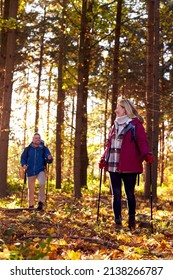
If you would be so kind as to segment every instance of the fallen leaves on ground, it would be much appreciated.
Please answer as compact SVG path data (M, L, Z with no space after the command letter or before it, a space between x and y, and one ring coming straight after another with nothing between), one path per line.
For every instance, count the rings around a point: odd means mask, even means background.
M111 195L107 195L101 196L101 201L99 215L99 221L97 224L97 197L87 195L80 199L76 199L71 195L57 192L57 194L49 194L47 205L43 211L29 210L18 209L14 201L12 196L7 198L6 207L0 207L0 259L32 260L34 259L57 260L111 260L116 259L131 260L148 259L152 260L165 259L169 260L173 258L173 218L172 214L173 206L169 201L159 199L153 206L153 220L150 224L150 203L137 196L137 225L134 231L129 230L127 224L128 213L125 203L122 204L123 220L123 229L116 231L113 217ZM16 208L10 209L11 205Z

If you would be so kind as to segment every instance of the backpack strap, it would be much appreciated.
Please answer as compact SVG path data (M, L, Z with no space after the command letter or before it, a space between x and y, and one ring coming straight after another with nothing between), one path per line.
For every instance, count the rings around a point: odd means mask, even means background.
M46 148L44 144L43 146L43 155L44 165L44 169L47 170L47 163L45 158L46 150Z
M136 136L135 131L136 133L136 129L135 125L134 125L131 123L129 123L125 128L123 134L125 135L130 129L132 133L132 140L133 140L137 139L135 138Z
M28 160L28 154L31 147L30 146L29 144L26 148L26 157Z
M124 131L124 136L130 129L131 131L131 141L134 141L136 145L137 149L140 155L140 153L139 149L136 139L136 125L134 125L131 123L129 123L126 127Z
M136 140L136 126L131 123L129 123L125 129L125 130L124 134L128 132L127 131L131 130L131 140L135 142L137 150L138 150L138 151L140 155L140 151ZM140 175L138 172L137 177L137 184L139 187L140 181Z

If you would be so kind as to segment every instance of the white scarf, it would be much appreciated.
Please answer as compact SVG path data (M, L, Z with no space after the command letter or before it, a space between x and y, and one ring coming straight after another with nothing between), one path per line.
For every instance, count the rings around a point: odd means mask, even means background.
M108 162L108 171L113 172L117 172L119 163L120 152L122 144L123 138L118 136L122 133L123 135L123 130L125 127L132 119L127 116L128 115L124 115L120 117L118 117L116 118L114 123L115 125L116 132L114 136L112 137L111 142L111 146L112 152L110 152L110 154Z
M132 119L127 116L128 115L124 115L120 117L117 117L115 120L115 125L117 132L118 135L121 133L124 128Z

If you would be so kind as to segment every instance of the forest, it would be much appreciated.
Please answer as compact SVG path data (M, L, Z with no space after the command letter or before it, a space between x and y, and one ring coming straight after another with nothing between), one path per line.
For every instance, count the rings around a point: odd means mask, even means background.
M173 139L173 116L172 112L173 92L173 0L27 0L0 0L0 152L0 259L20 260L25 259L68 259L75 260L90 259L94 260L131 259L172 259L173 219L172 215L173 205ZM144 171L136 188L137 210L137 225L135 231L129 231L126 220L127 210L125 194L123 193L122 207L124 216L123 229L117 233L114 229L110 184L107 172L101 173L98 164L102 155L110 128L114 121L117 100L122 97L127 98L133 102L144 119L144 124L154 161L150 171L150 165L144 162ZM44 210L40 212L27 208L27 185L19 174L21 152L31 143L34 132L40 133L42 139L53 155L53 163L49 166L46 184L46 204ZM36 200L38 188L36 187L35 196Z

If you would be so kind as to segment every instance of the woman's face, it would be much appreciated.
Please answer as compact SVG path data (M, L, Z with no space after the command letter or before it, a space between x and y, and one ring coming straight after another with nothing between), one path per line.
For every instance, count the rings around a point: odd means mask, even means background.
M123 107L119 104L117 104L117 106L115 110L116 116L119 117L126 115L126 112L124 107Z

